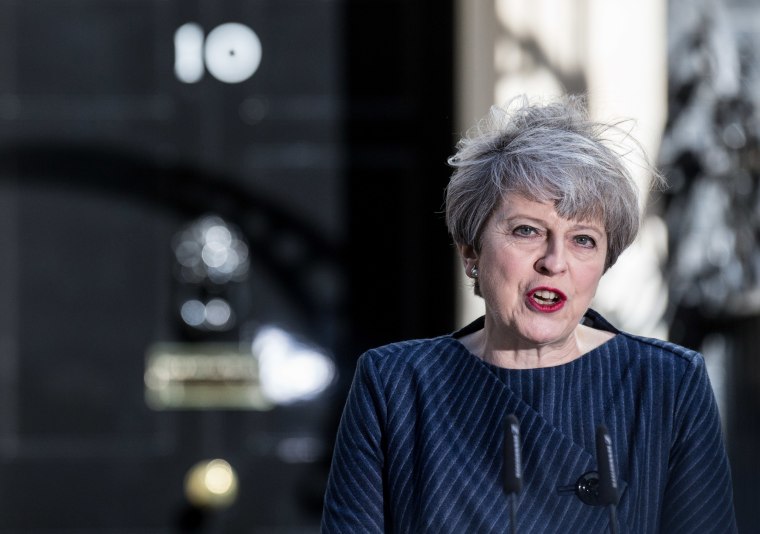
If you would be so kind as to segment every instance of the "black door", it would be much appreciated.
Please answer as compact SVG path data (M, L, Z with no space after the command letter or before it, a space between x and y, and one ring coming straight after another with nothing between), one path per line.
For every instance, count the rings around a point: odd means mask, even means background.
M285 0L0 0L0 350L0 532L316 532L335 427L357 353L372 345L405 337L440 334L452 327L451 251L438 209L448 174L444 161L451 146L451 35L448 3ZM279 361L273 347L290 347Z

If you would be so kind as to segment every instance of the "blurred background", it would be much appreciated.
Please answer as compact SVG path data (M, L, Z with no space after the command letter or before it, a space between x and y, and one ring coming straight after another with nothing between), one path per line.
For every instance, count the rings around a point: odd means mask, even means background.
M632 169L644 192L642 236L606 276L594 306L625 330L669 339L704 352L721 411L732 465L740 532L760 532L760 359L755 355L760 321L760 90L760 6L751 0L532 0L0 0L0 394L0 533L315 533L318 528L334 433L358 355L366 349L394 340L441 335L467 323L483 311L462 276L441 213L448 158L460 134L489 109L517 94L587 93L592 114L604 121L631 118L630 129L668 178L669 188L649 193L650 177Z

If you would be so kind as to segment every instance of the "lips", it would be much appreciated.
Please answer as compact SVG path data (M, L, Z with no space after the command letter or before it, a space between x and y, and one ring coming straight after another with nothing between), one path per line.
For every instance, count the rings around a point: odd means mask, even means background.
M559 290L554 288L544 287L538 287L530 291L527 296L527 301L532 307L538 311L545 313L555 312L562 308L567 300L566 295Z

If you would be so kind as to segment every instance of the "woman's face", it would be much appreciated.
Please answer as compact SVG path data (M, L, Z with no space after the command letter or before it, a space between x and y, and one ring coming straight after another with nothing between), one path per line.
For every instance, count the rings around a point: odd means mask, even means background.
M494 334L502 341L514 344L519 348L559 345L568 340L590 304L604 270L607 246L607 236L603 225L597 221L580 221L564 219L557 214L553 203L536 202L519 195L508 195L491 216L482 232L481 249L478 253L470 246L461 246L467 274L471 274L473 266L477 266L479 287L486 304L486 324L495 329Z

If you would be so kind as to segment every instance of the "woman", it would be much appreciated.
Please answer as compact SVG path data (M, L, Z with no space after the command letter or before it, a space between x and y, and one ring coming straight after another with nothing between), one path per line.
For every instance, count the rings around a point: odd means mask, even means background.
M606 532L610 520L606 508L584 501L573 490L577 481L596 474L595 430L599 424L608 427L613 446L620 496L617 513L621 533L735 533L730 473L715 402L702 356L681 346L622 333L589 307L602 275L635 238L639 223L638 193L621 157L604 137L616 129L590 121L579 98L568 97L547 105L535 105L522 98L507 111L494 108L472 136L460 140L446 199L447 224L459 250L466 275L474 280L474 291L485 300L485 316L453 334L427 340L406 341L371 350L361 356L340 426L325 501L322 525L323 533L407 532L466 533L506 532L511 527L508 500L501 485L503 425L506 414L514 414L520 423L524 488L517 496L516 529L521 532Z

